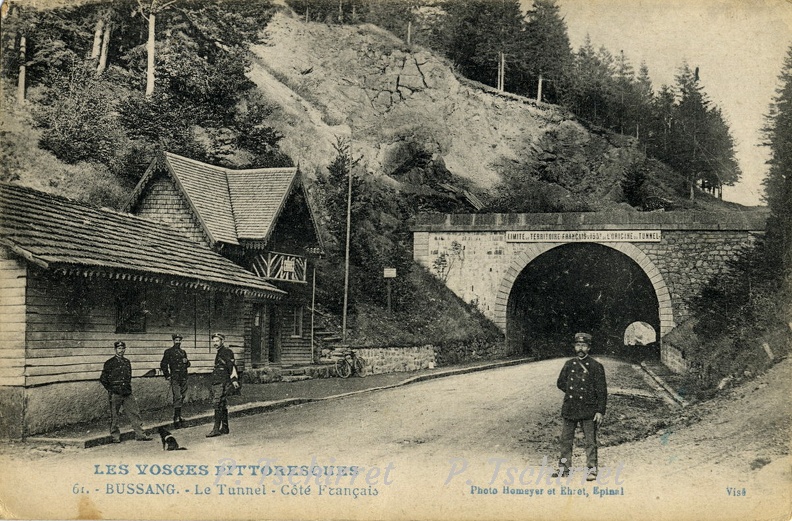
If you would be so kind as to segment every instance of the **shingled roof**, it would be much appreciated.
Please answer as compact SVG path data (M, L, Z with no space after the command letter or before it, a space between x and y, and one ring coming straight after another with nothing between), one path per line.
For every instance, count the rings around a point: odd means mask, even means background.
M0 243L32 263L46 269L65 272L80 272L109 277L160 282L167 281L183 286L243 293L258 297L281 298L285 293L205 246L192 242L181 233L167 225L112 210L95 208L64 198L0 182Z
M165 168L170 175L203 226L212 243L219 242L237 245L242 240L267 240L274 229L277 220L294 188L300 181L299 169L294 167L235 170L211 165L166 152L153 162L133 192L129 208L133 208L142 195L147 184L160 168ZM320 241L310 206L309 211L316 237Z

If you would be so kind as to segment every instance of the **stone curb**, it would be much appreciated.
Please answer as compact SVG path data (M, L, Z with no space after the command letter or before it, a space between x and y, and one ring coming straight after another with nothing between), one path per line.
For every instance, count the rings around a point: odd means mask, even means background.
M634 397L639 397L648 399L659 400L663 400L664 398L652 392L646 391L640 389L628 388L623 388L616 387L608 389L608 395L614 395Z
M534 358L522 358L501 362L496 362L478 366L447 370L409 378L397 383L317 398L294 398L265 402L252 402L229 407L229 417L243 417L262 413L295 405L337 399L377 391L389 389L438 378L458 375L503 367L512 366L534 361ZM85 438L55 438L43 436L36 436L28 437L24 440L29 443L42 443L80 448L89 448L112 443L111 435L101 435ZM185 427L192 427L207 424L213 422L213 412L209 411L186 417L184 423ZM160 427L164 427L172 431L171 422L161 422L142 426L146 432L156 434L156 430ZM121 434L122 441L134 440L135 436L134 431L126 431Z
M641 362L640 366L653 380L659 384L666 393L678 404L683 407L686 407L690 404L683 398L668 384L658 375L655 372L648 368L645 362Z
M384 386L375 387L314 399L308 399L305 401L320 401L341 398L374 391L390 389L400 387L406 385L443 377L458 375L484 370L517 365L524 363L535 361L535 358L524 358L502 362L498 362L486 365L443 371L409 378L397 383Z

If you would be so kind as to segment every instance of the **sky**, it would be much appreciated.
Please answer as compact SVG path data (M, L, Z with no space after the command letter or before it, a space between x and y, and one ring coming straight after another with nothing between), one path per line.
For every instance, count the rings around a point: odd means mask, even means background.
M647 63L655 91L663 84L673 85L676 72L684 60L693 68L700 67L700 84L713 102L720 107L731 129L735 144L736 156L742 171L742 181L733 187L724 187L724 199L747 205L763 204L761 182L767 171L768 148L759 146L762 141L761 129L778 84L778 79L787 51L792 43L792 0L556 0L566 21L572 49L577 50L588 33L595 47L605 46L614 56L623 50L637 72L642 61Z

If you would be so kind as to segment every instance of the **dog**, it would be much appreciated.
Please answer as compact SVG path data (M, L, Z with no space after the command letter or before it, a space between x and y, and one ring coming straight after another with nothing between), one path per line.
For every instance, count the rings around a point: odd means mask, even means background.
M163 427L159 427L158 431L162 441L163 450L171 451L178 450L187 450L186 447L181 447L178 442L175 438L168 430Z

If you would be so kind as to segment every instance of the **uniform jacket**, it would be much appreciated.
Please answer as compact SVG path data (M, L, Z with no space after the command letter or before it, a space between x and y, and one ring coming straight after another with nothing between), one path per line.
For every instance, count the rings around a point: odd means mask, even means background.
M166 378L171 376L178 381L186 380L188 375L187 369L191 364L187 357L186 351L175 345L165 350L160 366L163 373Z
M212 376L212 384L226 384L237 380L237 373L235 364L234 353L230 348L223 346L218 349L216 356Z
M557 387L565 393L562 409L562 417L567 419L574 420L592 419L597 412L605 414L607 398L607 389L605 373L602 364L588 356L582 360L577 357L568 360L563 367L557 381Z
M110 393L128 396L132 394L132 388L131 383L132 373L131 364L128 359L115 356L105 362L100 378L100 382Z

